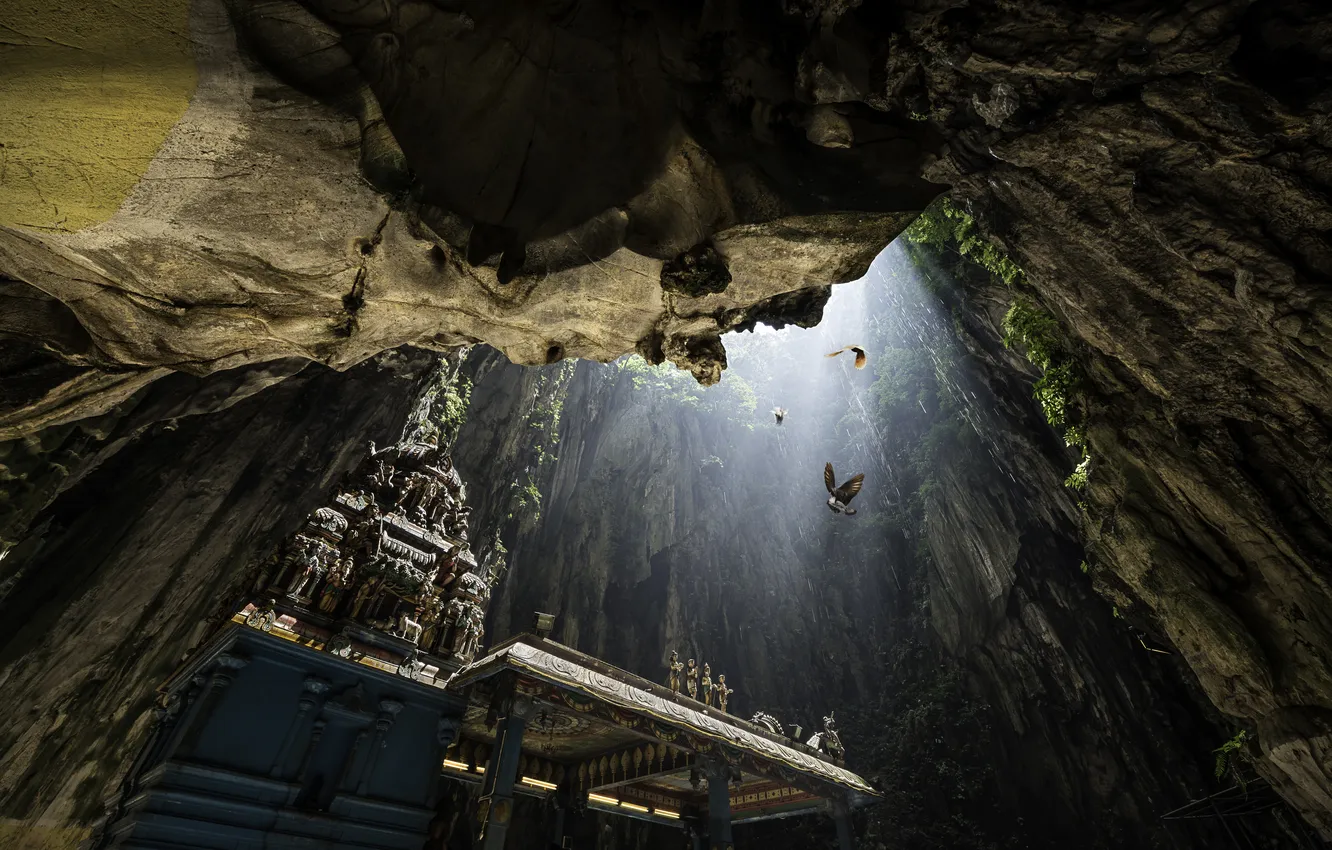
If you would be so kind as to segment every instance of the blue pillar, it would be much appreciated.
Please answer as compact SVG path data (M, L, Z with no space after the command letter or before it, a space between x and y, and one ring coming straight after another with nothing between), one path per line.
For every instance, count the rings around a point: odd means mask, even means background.
M729 784L731 773L730 767L723 758L713 758L703 763L708 783L708 837L710 850L733 850Z
M564 843L567 812L572 800L573 791L570 785L570 779L567 775L565 780L561 782L554 794L554 804L551 822L551 843L557 847L562 847Z
M483 781L479 812L481 830L477 842L481 850L503 850L507 833L513 814L513 790L517 777L523 734L534 707L530 697L516 696L507 715L499 720L495 747Z
M839 850L854 850L855 842L850 809L845 801L837 800L832 803L832 813L836 826Z
M290 726L269 773L270 777L279 778L288 771L287 764L291 753L305 727L306 721L311 709L321 704L329 689L329 682L317 676L311 675L305 678L301 697L298 702L298 711Z
M441 762L449 749L456 740L462 724L462 717L442 716L437 723L437 731L436 740L438 748L437 762ZM435 770L428 792L428 805L434 809L438 804L440 796L440 770Z
M379 704L380 712L376 719L374 737L361 772L356 792L358 796L368 796L369 786L381 751L385 746L385 738L395 722L397 715L405 705L396 699L382 699Z

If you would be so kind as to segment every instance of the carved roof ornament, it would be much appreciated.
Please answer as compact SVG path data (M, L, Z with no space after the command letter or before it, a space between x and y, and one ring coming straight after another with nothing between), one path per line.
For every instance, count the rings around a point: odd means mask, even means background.
M502 568L502 546L493 541L485 563L479 567L466 538L470 511L463 501L465 489L446 449L414 436L382 449L373 445L362 463L342 479L329 502L317 508L262 568L265 574L255 586L254 603L246 607L245 620L256 627L301 627L341 657L357 660L368 653L414 674L430 665L444 673L474 658L484 638L485 611Z

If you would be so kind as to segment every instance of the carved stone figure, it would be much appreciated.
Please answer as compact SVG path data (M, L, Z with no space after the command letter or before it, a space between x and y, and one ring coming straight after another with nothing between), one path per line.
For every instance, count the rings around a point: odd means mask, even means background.
M820 748L835 759L840 760L844 758L844 749L835 728L834 712L823 718L823 732L820 738Z
M690 698L697 699L698 693L698 676L699 672L695 660L690 658L687 663L685 671L685 682L687 691Z
M420 643L424 650L429 652L437 642L440 631L440 621L443 613L444 603L440 597L438 589L430 585L421 597L418 612L423 631Z
M300 598L307 589L313 590L324 571L316 544L312 540L296 558L297 568L292 580L288 587L288 595Z
M681 685L681 676L684 666L678 659L678 651L672 650L668 665L669 675L668 683L669 687L672 692L679 693Z
M344 540L344 549L349 555L368 554L376 536L381 514L378 506L371 504L366 509L365 513L356 523L352 524Z
M710 664L704 663L701 684L701 688L704 704L708 706L712 706L713 694L713 683L710 671Z
M369 477L369 481L375 490L381 490L390 486L394 470L387 464L385 459L381 458L373 458L373 471ZM373 443L372 445L372 455L373 453Z
M338 606L349 580L350 572L350 563L340 558L335 561L333 566L329 571L325 585L318 604L318 610L327 614L332 614Z
M406 611L399 613L397 623L394 629L393 633L398 636L415 643L419 642L422 632L422 627L419 621L411 618ZM419 616L419 608L417 611Z
M361 584L353 601L349 616L355 618L361 616L363 610L372 597L379 588L380 583L380 578L371 578Z
M445 627L454 626L461 627L461 621L465 617L467 610L467 603L464 599L455 597L448 602L444 610L444 623Z
M726 686L726 674L719 674L716 685L715 694L718 708L724 713L728 713L728 702L730 695L735 691Z
M483 636L484 628L484 613L481 608L474 603L467 603L467 612L460 621L456 639L454 652L457 659L464 663L470 662L478 650Z

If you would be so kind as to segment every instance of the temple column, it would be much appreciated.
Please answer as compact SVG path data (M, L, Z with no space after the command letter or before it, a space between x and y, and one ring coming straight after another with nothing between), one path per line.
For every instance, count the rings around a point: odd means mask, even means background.
M522 740L526 725L535 708L532 700L525 696L515 696L506 716L500 719L497 726L496 745L484 777L479 805L479 817L482 827L477 841L481 850L503 850L507 833L513 814L513 791L517 776Z
M557 847L562 847L564 842L567 811L572 801L572 790L567 777L564 782L560 783L554 794L554 805L552 814L550 835L552 844Z
M831 811L836 827L839 850L855 850L855 841L850 808L844 800L835 800L832 804Z
M462 718L445 716L438 719L436 740L438 747L436 760L437 767L433 773L428 792L428 804L432 809L438 804L440 792L440 773L442 768L439 766L450 748L456 740L461 728Z
M298 703L298 712L292 722L270 770L269 776L279 778L285 771L286 764L293 748L298 739L300 731L304 728L306 719L311 709L321 701L321 697L329 691L330 683L316 676L307 676L304 682L302 695Z
M397 715L405 705L401 702L393 699L382 699L379 704L380 712L376 719L374 737L362 769L356 792L358 796L367 796L370 782L381 751L386 746L385 737L394 724Z
M708 783L708 838L710 850L733 850L729 784L731 775L731 767L723 758L712 758L702 763Z
M239 671L249 663L247 659L223 653L216 658L205 686L196 675L194 682L200 685L194 692L193 698L178 725L175 736L163 756L168 758L181 751L187 753L197 745L204 730L221 700L224 691L234 680Z

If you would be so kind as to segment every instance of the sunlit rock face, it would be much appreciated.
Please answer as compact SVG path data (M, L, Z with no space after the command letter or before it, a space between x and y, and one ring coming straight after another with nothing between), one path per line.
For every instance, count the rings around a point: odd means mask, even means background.
M151 67L160 55L184 67L159 99L188 105L132 132L156 134L150 160L114 147L60 169L67 135L126 135L114 121L92 127L70 103L68 121L25 130L61 85L18 87L9 94L18 105L4 125L24 137L2 179L15 194L0 217L0 329L61 354L70 374L17 373L0 414L0 435L13 436L101 412L171 370L201 374L284 357L304 357L342 369L404 342L438 349L485 340L520 364L542 364L570 357L607 360L636 349L657 363L666 358L711 384L726 364L717 334L746 321L757 304L850 279L940 190L918 176L939 140L927 126L851 105L856 147L824 147L805 138L806 105L794 77L807 23L792 18L789 40L770 43L768 27L788 20L775 10L744 36L726 14L714 21L673 3L623 9L619 3L367 3L162 0L182 25L176 38L111 60L127 81L104 97L123 114L160 82ZM14 67L31 77L80 53L80 20L25 7L11 12L14 30L48 35L16 50ZM663 265L697 247L704 247L728 285L692 294L661 286ZM133 33L134 21L110 13L111 22ZM82 213L73 220L58 210L77 202Z
M1084 528L1101 586L1127 615L1175 646L1217 706L1260 735L1263 772L1326 831L1331 825L1332 626L1322 614L1332 602L1327 586L1332 536L1332 263L1329 151L1332 104L1332 17L1323 3L1219 3L1193 14L1172 5L1136 17L1108 8L988 3L924 16L910 27L919 69L905 64L901 79L915 80L935 116L952 128L951 152L931 175L954 186L1029 275L1031 294L1059 317L1076 341L1089 379L1084 389L1092 462Z

